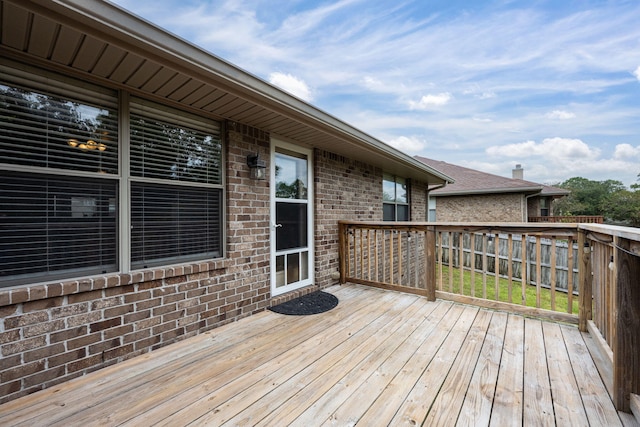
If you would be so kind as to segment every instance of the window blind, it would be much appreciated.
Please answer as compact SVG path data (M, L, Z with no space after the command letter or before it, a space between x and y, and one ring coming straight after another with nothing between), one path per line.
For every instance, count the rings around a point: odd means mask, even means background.
M197 118L181 112L169 112L160 106L154 107L134 100L131 104L130 136L131 142L131 174L136 177L219 185L222 184L222 147L218 123Z
M131 214L131 264L133 268L142 268L184 261L221 257L222 253L223 166L222 149L218 123L139 100L132 100L130 114Z
M192 259L216 258L221 256L222 217L222 189L217 189L138 183L133 183L131 190L131 224L132 268L142 268Z
M67 177L26 174L1 171L0 179L0 285L16 285L26 278L31 282L41 279L46 280L77 274L91 274L108 272L117 270L116 220L117 204L117 180L80 179Z
M5 286L114 271L118 269L118 164L118 117L116 92L98 88L62 77L32 73L1 66L0 89L0 222L0 286Z
M94 172L114 174L118 173L117 114L114 102L99 106L74 99L12 84L0 82L0 114L2 118L0 129L0 162L6 164L87 172Z

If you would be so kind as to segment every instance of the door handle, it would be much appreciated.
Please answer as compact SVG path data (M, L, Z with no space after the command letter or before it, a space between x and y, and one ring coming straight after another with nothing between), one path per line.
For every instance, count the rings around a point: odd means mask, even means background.
M276 228L282 227L282 224L273 224L273 227Z

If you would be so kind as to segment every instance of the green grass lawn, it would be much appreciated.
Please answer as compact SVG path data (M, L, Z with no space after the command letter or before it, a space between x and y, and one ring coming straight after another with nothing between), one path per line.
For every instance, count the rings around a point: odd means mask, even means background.
M509 283L507 279L500 278L498 286L498 296L496 299L495 284L495 279L493 275L486 275L486 298L483 294L483 276L481 272L476 272L475 277L475 297L496 301L507 302L511 302L515 304L522 305L522 286L521 282L515 280L512 282L511 301L509 299ZM526 285L525 292L526 306L551 310L551 289L540 288L540 303L539 308L537 304L536 294L537 290L536 286ZM460 273L459 268L453 268L453 274L452 293L468 296L472 296L471 275L470 271L464 271L463 276L462 292L460 289ZM568 293L556 291L555 294L555 311L567 313L568 301ZM449 267L443 265L442 280L442 291L449 292ZM578 314L579 310L579 304L577 295L573 295L572 302L572 314ZM438 267L436 274L439 276L440 272ZM437 283L441 283L438 276Z

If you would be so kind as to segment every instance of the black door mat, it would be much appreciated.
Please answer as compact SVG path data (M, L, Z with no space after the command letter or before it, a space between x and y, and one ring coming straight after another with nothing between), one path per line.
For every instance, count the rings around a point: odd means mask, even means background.
M291 315L309 315L322 313L330 310L337 306L338 302L338 298L332 294L322 291L317 291L277 305L269 308L269 310L280 314Z

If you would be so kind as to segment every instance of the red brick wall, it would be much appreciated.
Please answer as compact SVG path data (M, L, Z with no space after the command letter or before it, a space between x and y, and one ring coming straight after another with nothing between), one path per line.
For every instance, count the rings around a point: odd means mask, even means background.
M439 222L521 222L525 221L526 209L524 205L524 196L519 193L506 194L455 196L441 196L436 198L436 220Z
M322 287L337 283L336 279L331 279L331 273L338 272L339 267L338 252L338 232L337 221L342 220L362 220L377 221L382 220L382 170L355 160L349 159L323 150L315 150L314 156L315 170L315 199L316 209L315 224L316 232L315 243L316 247L315 272L316 284Z
M411 221L423 222L427 221L428 201L428 192L427 194L428 187L425 183L413 180L410 182L410 196L411 210L410 215Z

